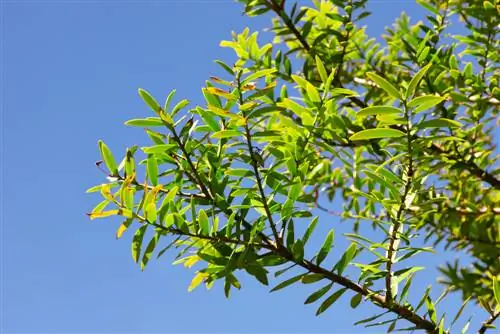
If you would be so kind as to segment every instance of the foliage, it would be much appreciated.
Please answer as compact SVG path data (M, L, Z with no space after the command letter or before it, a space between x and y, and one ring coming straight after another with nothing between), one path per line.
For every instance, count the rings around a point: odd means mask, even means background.
M367 0L314 0L307 8L277 0L240 0L248 16L273 14L273 43L259 45L258 34L247 29L220 44L236 53L234 66L217 61L221 68L220 77L210 77L202 91L207 104L188 108L187 99L174 104L174 90L163 105L142 88L139 93L154 115L128 121L127 125L143 128L151 140L151 146L129 148L119 165L104 142L99 143L109 182L93 187L90 192L101 192L104 199L90 214L91 219L119 215L123 220L116 237L137 226L132 243L133 258L143 270L162 242L169 244L157 256L174 247L179 250L177 262L189 268L198 263L202 265L189 286L190 291L203 282L208 288L222 280L227 298L233 288L240 289L238 275L243 271L268 286L270 271L277 277L293 267L297 275L276 284L271 292L296 284L322 283L320 288L306 299L305 304L318 303L317 314L323 313L340 298L348 296L354 309L363 301L383 309L381 314L357 322L368 326L387 325L390 332L401 328L398 321L407 322L406 330L418 329L433 333L449 333L469 301L490 314L489 318L477 325L481 334L492 326L500 310L500 230L500 174L493 135L499 119L498 56L499 3L490 1L438 0L418 2L430 13L423 22L412 24L404 13L378 42L360 25L370 13L365 9ZM417 266L419 253L432 251L437 244L460 255L455 263L444 263L440 269L445 292L437 301L431 298L430 289L416 302L408 298L414 276L424 267ZM317 243L310 241L316 227L330 214L352 226L352 233L337 237L333 228ZM437 304L449 293L461 293L464 303L453 320L445 319ZM347 249L332 251L338 237L351 240ZM332 203L343 203L340 212L327 209ZM139 177L141 164L146 177Z

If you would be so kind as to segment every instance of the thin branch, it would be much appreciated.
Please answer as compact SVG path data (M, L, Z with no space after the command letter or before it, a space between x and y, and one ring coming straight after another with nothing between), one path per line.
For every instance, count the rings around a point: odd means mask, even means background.
M270 2L265 1L265 4L279 16L287 27L294 35L303 47L308 53L312 54L312 50L309 44L298 30L284 10L281 9L278 4L275 3L274 0L270 0ZM496 179L493 175L482 169L474 163L462 159L458 161L464 164L466 169L468 169L472 174L500 190L500 180ZM349 97L350 100L360 108L364 108L368 106L367 104L360 99L356 97ZM438 146L434 144L429 147L435 153L442 153ZM337 87L343 87L340 83Z
M478 331L477 334L483 334L489 329L490 329L493 324L500 315L500 311L497 312L490 316L490 318L483 322L482 325Z
M252 146L251 135L249 127L247 121L244 126L246 134L247 145L254 173L256 177L257 184L266 215L268 220L275 240L278 246L280 247L281 243L278 231L275 224L267 202L263 186L263 183L259 171L259 164L256 160L255 156L254 147ZM244 104L243 97L241 91L241 83L240 81L241 71L238 75L237 80L240 106Z
M408 159L408 167L406 173L406 179L400 205L396 217L393 221L393 225L391 227L392 231L390 237L387 253L387 261L386 268L387 274L385 278L387 300L391 303L393 298L392 293L392 269L393 261L396 255L397 247L396 245L399 238L398 233L401 226L401 219L406 207L406 201L412 185L413 175L414 172L413 167L413 154L411 130L412 126L411 121L411 116L406 106L406 102L404 102L404 111L407 124L406 126Z

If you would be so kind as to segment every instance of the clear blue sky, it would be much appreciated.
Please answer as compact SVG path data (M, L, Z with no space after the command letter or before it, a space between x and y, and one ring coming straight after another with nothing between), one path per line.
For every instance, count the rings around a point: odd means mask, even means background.
M333 332L354 331L352 324L363 316L373 315L376 309L368 304L360 306L358 312L351 312L346 298L318 319L314 315L315 307L306 307L302 304L310 289L292 289L273 294L251 280L243 279L244 289L226 300L219 286L208 292L202 287L189 294L186 289L194 273L179 266L171 266L171 256L152 262L144 273L133 263L130 254L130 235L116 242L114 235L118 224L113 220L89 221L85 214L97 203L100 197L83 194L87 188L102 181L102 175L93 165L99 158L97 140L102 138L119 155L129 145L147 143L142 131L122 126L126 119L150 115L135 91L141 86L161 99L175 87L179 97L185 97L196 103L202 103L200 89L208 75L220 73L213 59L234 60L232 52L218 47L220 39L229 39L231 30L241 31L247 24L257 31L270 24L268 18L247 19L241 15L241 6L229 0L97 1L42 1L2 0L2 134L4 140L2 150L2 332L90 332ZM382 29L404 10L412 16L422 17L423 11L410 1L370 1L374 16L366 21L373 36L380 36ZM367 330L357 326L356 331L381 332L382 328ZM432 283L434 275L425 281Z

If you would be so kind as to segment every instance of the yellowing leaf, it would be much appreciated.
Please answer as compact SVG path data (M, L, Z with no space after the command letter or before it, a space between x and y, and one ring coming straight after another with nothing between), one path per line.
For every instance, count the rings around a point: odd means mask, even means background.
M132 219L128 219L120 225L116 233L116 239L117 239L121 238L123 234L129 227L132 223L133 221Z
M189 292L193 291L196 287L204 281L208 275L206 273L198 272L194 277L190 284L188 288L188 292Z
M93 220L97 218L102 218L111 216L116 215L118 215L119 211L120 210L107 210L109 211L95 212L89 214L91 220Z
M219 88L213 87L207 87L208 92L209 92L212 94L220 96L225 98L229 100L236 100L237 98L237 97L230 93Z

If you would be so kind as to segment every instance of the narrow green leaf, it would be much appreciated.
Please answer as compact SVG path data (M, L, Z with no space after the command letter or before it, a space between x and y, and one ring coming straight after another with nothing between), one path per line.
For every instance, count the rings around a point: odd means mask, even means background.
M157 101L145 90L140 88L138 91L139 94L144 101L155 113L159 113L159 112L161 109L161 107Z
M391 311L387 311L385 312L371 317L355 322L354 325L357 325L365 323L370 322L377 319L390 312Z
M299 239L293 244L292 249L292 253L295 261L300 262L303 260L304 256L304 245L302 241L302 240Z
M170 104L176 92L176 91L174 88L168 95L165 101L164 107L164 111L168 111L170 106Z
M155 202L151 202L146 206L145 213L145 217L148 222L152 223L156 222L157 218L157 213L156 204Z
M224 70L232 76L234 77L235 74L232 68L224 63L223 61L219 60L215 60L215 64L216 63L221 66Z
M304 303L305 304L309 304L313 303L319 299L323 296L332 288L333 284L334 283L331 283L327 285L316 291L307 297L307 298Z
M278 70L274 69L262 69L264 70L260 70L250 75L242 81L243 86L244 84L262 77L275 73Z
M144 270L152 255L158 243L159 238L161 234L156 233L152 238L148 244L142 258L141 265L141 270Z
M399 130L387 128L376 128L374 129L369 129L360 131L354 134L349 138L351 141L362 140L382 138L401 137L405 135L405 133Z
M296 276L282 282L269 291L272 292L274 292L280 290L284 288L301 280L302 276L304 276L304 274L301 274Z
M428 311L428 314L432 322L436 323L437 321L437 319L435 307L430 297L428 295L425 300Z
M163 201L163 203L165 203L172 202L177 194L179 190L179 186L173 186L175 187L171 188L165 197Z
M158 185L158 166L157 161L154 155L150 155L148 159L147 160L147 171L148 177L152 185L154 186Z
M327 83L326 82L328 79L328 75L323 63L320 58L320 57L316 55L315 57L316 65L317 69L323 83Z
M367 72L367 76L385 91L390 95L402 101L402 97L400 91L385 79L373 72L369 72L368 74Z
M312 102L320 102L321 100L321 98L317 89L311 84L309 82L306 88L307 94L309 98Z
M145 224L143 225L137 229L134 235L132 243L132 255L134 262L138 262L140 257L143 238L146 230L148 226L149 225Z
M496 276L493 278L493 282L494 296L498 307L499 305L500 307L500 283Z
M206 213L203 209L200 209L198 216L198 221L200 228L200 233L203 235L208 235L210 230L210 227L208 215Z
M302 239L304 244L305 245L316 227L319 219L319 217L314 217L309 225L306 230Z
M171 114L171 118L172 117L189 104L189 101L186 99L184 99L177 103L172 110Z
M408 107L413 108L417 108L413 111L416 113L432 108L446 99L445 97L433 95L426 95L424 96L420 96L413 99L408 103Z
M144 127L150 127L165 126L161 119L158 117L149 117L151 118L139 119L133 119L125 122L125 125L131 126Z
M242 136L242 133L236 130L221 130L223 131L218 131L212 134L211 137L214 138L219 138L219 139L223 138L227 138L238 137Z
M333 229L328 232L328 233L323 244L316 257L316 263L319 265L326 257L331 250L334 240L334 231Z
M450 127L461 127L462 125L460 122L449 119L444 118L440 118L438 119L433 119L424 121L416 125L415 127L419 129L431 128Z
M309 274L302 277L301 282L304 284L309 284L317 282L324 279L325 277L325 276L321 274L317 274L313 273L314 274Z
M355 243L351 243L351 244L347 249L335 266L337 270L338 275L342 275L343 272L347 266L352 260L354 257L356 253L357 248Z
M317 316L324 312L334 303L340 298L347 289L348 288L342 288L323 301L323 302L318 309L316 313L316 317Z
M459 318L463 312L463 311L470 300L471 300L472 296L469 296L462 304L456 315L450 325L451 328Z
M341 96L356 96L360 95L356 92L355 91L343 88L334 88L330 90L330 95L331 93L332 97Z
M357 114L357 116L365 116L376 115L395 114L400 114L401 110L397 108L390 106L372 106L361 109Z
M103 160L108 169L112 175L116 175L118 174L118 170L116 162L112 153L105 143L101 140L99 140L99 146Z
M405 98L407 99L412 98L420 82L423 78L431 66L433 64L428 64L419 71L411 80L406 91Z
M227 169L229 170L225 170L224 173L226 175L240 177L249 177L254 175L254 174L251 170L243 169Z

